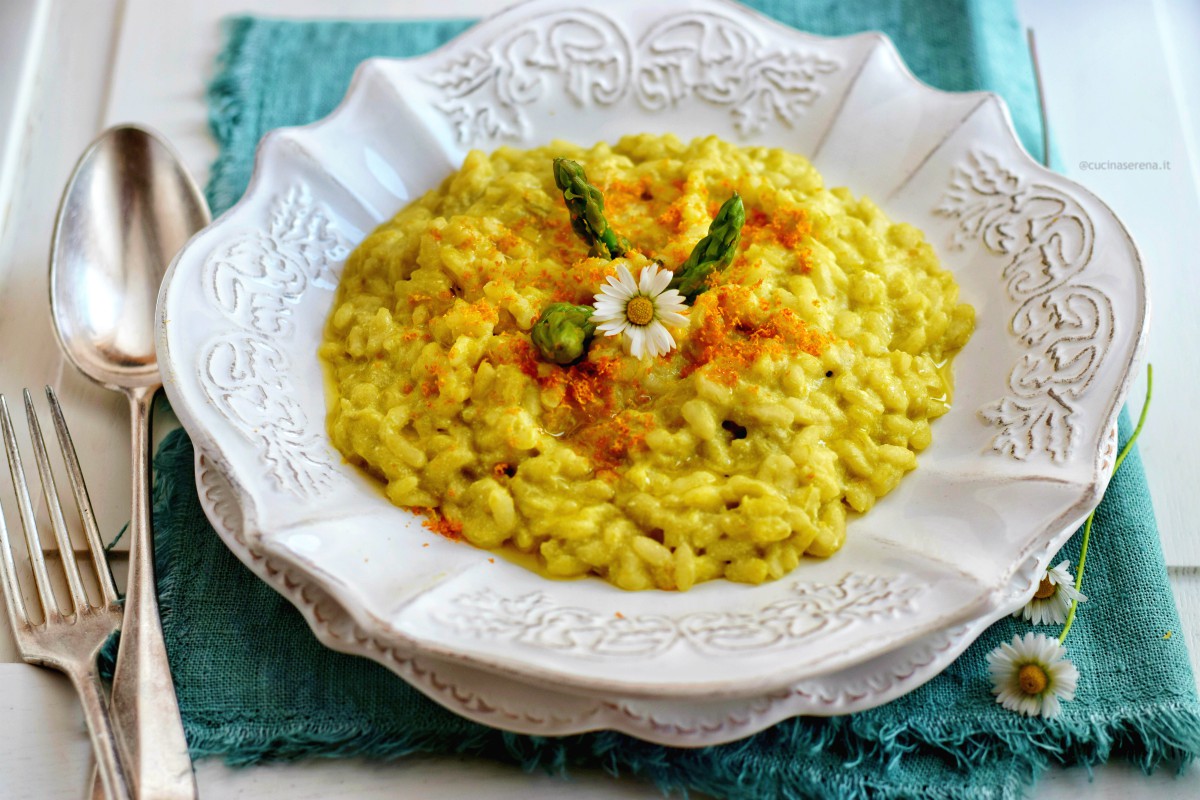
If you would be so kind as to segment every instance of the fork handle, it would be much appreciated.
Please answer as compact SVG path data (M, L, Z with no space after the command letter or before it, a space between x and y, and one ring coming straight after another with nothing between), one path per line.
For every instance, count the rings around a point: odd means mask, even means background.
M99 677L94 666L84 670L70 670L68 674L81 700L87 726L95 755L98 775L106 800L130 800L129 789L120 766L112 723L107 705L103 697ZM89 662L94 665L95 657Z
M114 671L112 690L112 708L123 765L133 797L139 800L195 800L197 791L166 651L157 602L149 496L150 448L150 409L157 386L127 389L131 411L133 504L129 529L130 539L129 567L120 645Z

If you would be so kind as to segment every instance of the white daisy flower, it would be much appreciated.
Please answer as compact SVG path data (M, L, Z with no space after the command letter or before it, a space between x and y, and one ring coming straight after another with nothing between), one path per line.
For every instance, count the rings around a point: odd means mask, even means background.
M1047 570L1035 594L1027 604L1013 613L1014 617L1022 616L1036 625L1061 624L1065 622L1070 608L1073 601L1085 602L1088 598L1075 588L1074 577L1069 573L1070 561L1063 561L1058 565Z
M624 264L617 266L617 276L608 276L607 282L595 296L593 322L597 324L597 330L607 336L624 335L626 348L635 358L654 357L669 352L676 344L673 336L666 326L684 327L689 323L682 313L687 308L684 297L676 289L666 289L674 274L653 264L643 267L637 282Z
M1065 658L1066 650L1057 641L1042 634L1027 633L1024 637L1014 636L1011 643L1003 643L988 654L987 659L996 700L1006 708L1028 716L1054 717L1061 711L1061 701L1073 700L1079 673L1071 661Z

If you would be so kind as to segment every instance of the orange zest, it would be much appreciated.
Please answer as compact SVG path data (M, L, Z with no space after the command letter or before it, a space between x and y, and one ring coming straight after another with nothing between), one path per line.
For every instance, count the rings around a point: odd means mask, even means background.
M607 419L600 420L582 429L574 439L589 455L596 470L615 469L626 462L630 453L644 448L647 433L655 427L652 416L626 410Z
M708 366L710 376L718 382L730 386L736 385L747 368L762 356L779 357L802 352L818 357L832 339L829 335L811 328L789 308L771 310L769 302L756 303L750 288L725 284L701 296L695 305L703 312L701 325L690 334L683 347L684 365L679 375L684 378L699 369Z
M420 507L413 506L406 509L423 517L422 525L427 529L445 538L455 541L463 541L462 531L463 527L462 522L445 516L438 508Z

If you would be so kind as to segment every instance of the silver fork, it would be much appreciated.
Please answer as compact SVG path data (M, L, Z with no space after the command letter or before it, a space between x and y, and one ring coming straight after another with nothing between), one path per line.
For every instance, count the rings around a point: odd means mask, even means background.
M101 690L96 665L98 651L122 620L122 612L76 454L62 411L53 390L47 386L46 393L72 491L81 517L102 598L100 605L89 602L73 549L32 398L27 389L22 392L38 473L70 593L70 608L63 612L51 586L16 437L6 400L0 394L0 422L20 518L43 621L36 624L31 621L22 596L4 516L0 509L0 574L10 622L19 651L26 662L55 669L68 675L81 699L103 786L108 800L127 800L129 793L119 765L108 708Z

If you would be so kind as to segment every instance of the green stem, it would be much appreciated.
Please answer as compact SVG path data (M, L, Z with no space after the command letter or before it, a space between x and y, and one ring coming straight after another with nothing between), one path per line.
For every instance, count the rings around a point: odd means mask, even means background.
M1113 468L1113 478L1140 435L1146 420L1152 397L1153 379L1153 370L1152 365L1147 365L1147 384L1145 400L1136 426L1132 434L1118 455ZM1093 521L1096 513L1094 509L1089 515L1085 525L1075 583L1076 592L1081 589ZM1059 637L1060 645L1064 642L1073 624L1078 606L1078 600L1073 600L1062 632Z

